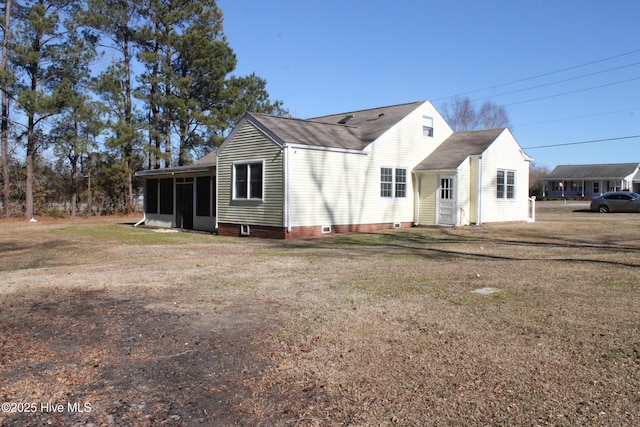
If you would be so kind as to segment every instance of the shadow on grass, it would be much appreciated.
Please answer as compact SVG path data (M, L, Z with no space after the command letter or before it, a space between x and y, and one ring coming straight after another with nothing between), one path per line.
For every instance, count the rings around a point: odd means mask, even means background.
M503 239L495 237L458 234L451 229L437 229L437 236L429 236L410 231L400 232L395 231L338 235L329 238L315 239L307 239L297 242L289 242L284 245L288 247L300 250L307 249L328 249L351 248L360 250L364 253L387 254L398 253L436 258L482 259L510 261L537 261L581 263L597 263L636 268L640 268L640 264L624 261L629 253L640 253L640 248L631 246L621 246L613 244L595 244L581 239L556 239L552 241L539 241L511 239ZM462 246L472 244L514 246L525 246L544 249L553 248L565 249L574 254L566 257L522 257L506 255L497 255L477 250L473 247L466 247L472 250L463 250ZM615 261L599 259L578 257L578 252L584 250L596 250L604 254L622 254L620 257L623 261ZM460 250L453 249L460 246ZM505 249L505 253L511 252Z

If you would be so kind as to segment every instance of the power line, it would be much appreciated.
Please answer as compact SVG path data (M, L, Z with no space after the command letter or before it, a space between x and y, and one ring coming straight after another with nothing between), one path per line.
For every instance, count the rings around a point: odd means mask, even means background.
M527 123L521 124L517 124L513 125L513 128L519 128L536 125L560 122L564 121L580 119L600 116L605 115L615 114L633 111L640 110L640 105L632 108L620 110L604 112L588 114L579 116L567 117L559 119Z
M528 147L523 147L523 149L528 150L532 149L545 148L564 146L576 145L592 143L603 142L622 140L627 139L640 138L640 133L639 135L635 135L619 137L602 139L583 141L578 142L564 143L547 145Z
M628 64L600 71L582 75L565 79L552 82L529 87L506 92L494 95L474 99L473 101L475 101L517 93L549 86L579 79L609 72L633 66L640 64L640 62L636 62L634 63Z
M640 77L633 78L605 84L586 88L565 92L557 94L540 97L512 103L503 105L505 106L503 107L517 105L525 103L557 97L572 94L586 91L601 88L629 82L637 80L640 80Z
M512 81L495 85L488 87L467 92L461 94L434 99L433 102L455 97L456 96L467 95L506 86L513 84L531 80L579 68L607 61L640 52L640 48L635 50L612 56L592 61L586 63L557 70Z

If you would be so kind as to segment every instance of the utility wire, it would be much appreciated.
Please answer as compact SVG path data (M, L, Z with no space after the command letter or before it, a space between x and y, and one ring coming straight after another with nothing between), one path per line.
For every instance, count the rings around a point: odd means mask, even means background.
M618 70L624 68L631 67L640 64L640 62L636 62L629 64L620 66L592 73L582 75L565 79L552 82L529 87L501 93L480 98L476 98L472 101L476 101L517 93L540 88L544 87L576 80L583 78L605 73L612 71Z
M612 141L621 140L627 139L640 138L640 133L639 135L635 135L619 137L602 139L583 141L578 142L564 143L547 145L528 147L523 147L523 149L528 150L532 149L545 148L564 146L576 145L592 143Z
M517 83L519 83L567 71L584 67L590 65L607 61L640 52L640 48L632 51L604 58L597 60L574 66L569 67L562 69L545 73L503 83L488 87L467 92L461 94L434 99L433 102L456 97L456 96L467 95L484 91L506 86Z
M600 116L604 115L615 114L633 111L640 110L640 106L631 108L620 110L604 112L588 114L579 116L567 117L559 119L528 123L520 124L513 125L513 128L519 128L536 125L560 122L566 121Z
M561 96L577 93L595 89L611 86L619 84L626 83L637 80L640 80L640 77L633 78L605 84L586 88L565 92L557 94L540 97L512 103L503 105L504 107L522 104Z

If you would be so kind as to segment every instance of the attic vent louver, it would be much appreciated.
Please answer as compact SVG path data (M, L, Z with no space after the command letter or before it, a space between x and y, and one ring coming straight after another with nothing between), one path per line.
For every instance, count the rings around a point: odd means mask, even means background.
M351 114L349 114L347 115L339 121L337 122L340 124L345 124L353 119L355 116Z

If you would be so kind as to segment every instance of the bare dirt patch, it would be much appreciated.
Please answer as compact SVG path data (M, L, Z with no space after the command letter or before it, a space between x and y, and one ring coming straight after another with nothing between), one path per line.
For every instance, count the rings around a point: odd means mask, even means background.
M129 226L136 218L0 222L0 400L12 404L0 413L0 424L9 426L50 425L521 425L640 425L640 215L595 215L571 207L540 207L536 224L511 224L453 229L425 228L287 242L230 238L186 233L158 233ZM473 292L485 288L501 290L488 295Z

